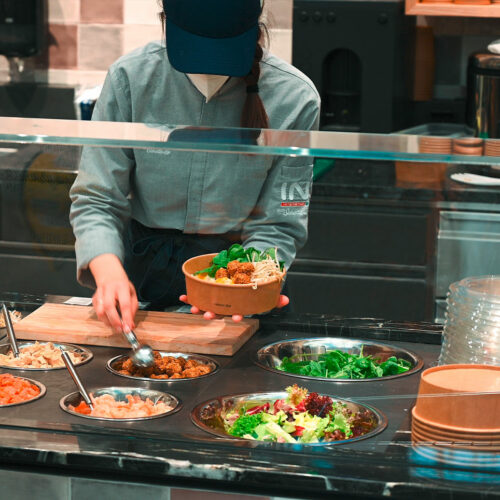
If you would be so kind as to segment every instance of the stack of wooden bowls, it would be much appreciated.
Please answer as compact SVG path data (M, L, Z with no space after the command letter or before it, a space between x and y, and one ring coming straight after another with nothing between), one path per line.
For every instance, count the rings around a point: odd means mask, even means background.
M470 155L481 156L483 153L483 139L475 137L463 137L459 138L454 138L453 141L453 149L452 147L453 154L462 155Z
M463 5L487 5L491 3L491 0L454 0L455 5L456 4Z
M500 140L498 139L488 139L490 140L485 140L484 145L484 155L487 156L496 156L500 157Z
M427 162L395 161L396 186L399 188L408 189L424 189L441 190L444 184L446 177L447 163Z
M452 139L448 137L432 136L422 136L418 138L419 144L419 153L436 154L450 154L452 151Z
M457 364L429 368L422 373L416 404L412 411L412 441L416 444L427 444L485 451L500 451L500 378L500 366L464 364Z
M406 188L441 189L446 177L447 164L435 162L423 162L395 161L396 171L396 186ZM436 136L419 136L418 141L419 153L429 154L448 155L452 153L452 139L448 137Z

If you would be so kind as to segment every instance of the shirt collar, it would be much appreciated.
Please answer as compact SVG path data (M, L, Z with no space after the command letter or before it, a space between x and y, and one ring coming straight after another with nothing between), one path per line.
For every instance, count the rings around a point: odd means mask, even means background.
M229 76L216 75L194 74L186 74L186 75L192 83L198 90L201 94L205 96L207 104L212 97L216 94L229 79Z

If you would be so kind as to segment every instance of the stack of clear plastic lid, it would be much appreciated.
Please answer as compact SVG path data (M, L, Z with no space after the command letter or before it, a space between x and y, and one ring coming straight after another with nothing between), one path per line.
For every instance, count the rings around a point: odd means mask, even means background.
M500 365L500 276L490 276L464 278L458 282L451 284L447 298L446 319L443 334L443 341L439 361L439 365L463 363Z

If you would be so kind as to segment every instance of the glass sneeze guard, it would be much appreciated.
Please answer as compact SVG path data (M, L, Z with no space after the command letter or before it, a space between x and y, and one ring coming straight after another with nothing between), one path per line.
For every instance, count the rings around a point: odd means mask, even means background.
M187 151L230 153L243 153L259 155L312 156L327 158L341 158L477 164L490 165L500 164L500 156L490 156L425 153L419 151L421 139L425 136L398 134L379 134L312 131L241 129L239 128L216 128L166 125L152 125L140 123L106 122L20 118L0 118L0 142L63 145L82 145L133 148L145 148ZM500 141L488 139L496 144Z

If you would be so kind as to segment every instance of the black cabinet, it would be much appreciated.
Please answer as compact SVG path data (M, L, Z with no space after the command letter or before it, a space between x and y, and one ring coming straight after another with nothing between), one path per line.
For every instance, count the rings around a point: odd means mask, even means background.
M0 150L0 281L2 290L25 293L87 296L93 293L76 282L76 264L74 252L74 237L69 221L69 211L70 205L69 190L76 176L80 154L80 147L73 147L6 144Z
M428 299L429 291L425 277L417 278L372 275L336 274L334 269L321 272L291 272L287 281L291 298L294 312L301 312L325 314L335 314L347 317L361 317L384 318L395 320L410 320L426 319L433 316L433 303Z
M437 229L437 210L430 200L405 200L405 194L394 188L394 165L390 162L381 163L349 160L336 161L332 171L315 184L310 207L308 240L288 273L287 285L294 312L334 314L343 316L372 317L399 320L434 321L434 288L435 252ZM429 194L422 191L416 195L425 197Z
M299 258L312 259L323 259L331 261L366 262L406 265L424 266L428 260L428 250L425 245L430 222L428 210L402 210L398 207L390 207L356 206L349 209L341 205L333 205L316 208L313 200L310 211L309 222L309 236L306 244L299 254Z

